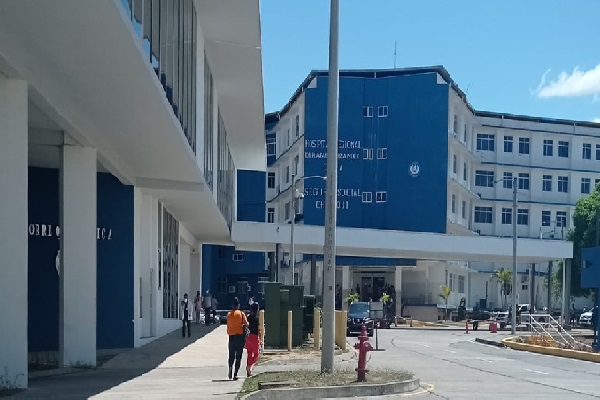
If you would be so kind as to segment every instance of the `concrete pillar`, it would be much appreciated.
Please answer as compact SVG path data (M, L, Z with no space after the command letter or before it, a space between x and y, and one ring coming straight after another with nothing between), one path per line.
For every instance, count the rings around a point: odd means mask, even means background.
M343 310L347 310L348 306L346 299L348 296L350 292L351 286L351 279L350 268L349 266L345 266L343 267L342 268L342 308Z
M310 259L310 295L316 295L317 270L316 267L316 256L315 254L311 254Z
M394 275L394 282L396 301L396 316L401 316L402 296L402 275L403 271L402 267L396 267Z
M28 218L28 154L27 85L25 81L0 78L0 189L0 253L3 259L1 270L0 289L0 376L19 387L27 387L28 379L27 361L28 341L28 238L27 234Z
M61 151L60 194L60 224L61 228L60 241L61 254L60 261L60 306L59 337L59 361L61 366L81 365L96 366L96 318L97 258L96 254L97 226L97 161L95 149L73 146L62 146Z

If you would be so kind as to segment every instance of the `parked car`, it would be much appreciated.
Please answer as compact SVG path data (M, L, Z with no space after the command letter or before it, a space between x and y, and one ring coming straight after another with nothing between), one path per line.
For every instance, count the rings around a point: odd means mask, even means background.
M495 316L496 321L501 329L504 329L511 322L508 320L509 312L507 311L500 311L502 312L497 312Z
M373 336L374 325L374 321L370 317L370 306L368 302L355 302L351 303L348 309L347 330L347 337L354 333L360 333L363 325L365 325L367 329L368 336Z
M580 326L584 326L591 327L592 323L592 318L593 310L589 310L581 314L579 318L579 324Z

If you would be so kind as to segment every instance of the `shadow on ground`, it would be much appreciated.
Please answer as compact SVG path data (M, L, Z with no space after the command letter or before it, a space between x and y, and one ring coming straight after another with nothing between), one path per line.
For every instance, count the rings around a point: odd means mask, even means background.
M192 337L181 339L181 330L177 330L144 346L121 353L105 363L96 369L80 370L67 374L31 379L27 390L9 397L11 399L85 399L104 392L120 384L142 375L156 368L169 357L178 352L215 329L218 325L207 326L203 325L192 325Z

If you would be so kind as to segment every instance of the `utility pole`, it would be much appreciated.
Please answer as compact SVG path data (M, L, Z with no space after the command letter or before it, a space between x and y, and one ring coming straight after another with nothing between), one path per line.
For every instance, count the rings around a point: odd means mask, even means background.
M338 54L339 28L339 0L331 0L330 29L329 56L328 89L327 122L327 186L325 206L324 268L323 321L321 367L322 372L333 373L334 355L335 315L335 275L336 241L337 202L338 122L339 76Z
M517 299L516 295L517 285L517 220L517 183L518 185L517 177L513 177L513 216L512 220L513 238L513 257L512 280L512 309L511 330L511 334L515 336L516 330L516 326L517 320L516 316L517 310Z
M296 285L295 276L295 244L294 239L295 230L296 208L296 174L292 174L291 199L291 208L292 212L291 223L290 251L290 258L292 281L292 285Z

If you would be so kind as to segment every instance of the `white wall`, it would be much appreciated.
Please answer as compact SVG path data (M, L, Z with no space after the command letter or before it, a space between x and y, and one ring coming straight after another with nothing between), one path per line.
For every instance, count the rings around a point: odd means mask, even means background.
M0 222L0 253L4 258L0 283L0 368L0 374L18 387L26 387L28 382L27 349L27 321L28 285L27 281L28 261L28 239L26 227L28 223L28 162L27 83L24 81L3 79L0 75L0 188Z

